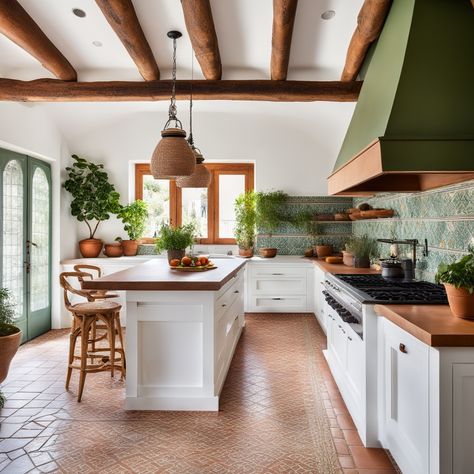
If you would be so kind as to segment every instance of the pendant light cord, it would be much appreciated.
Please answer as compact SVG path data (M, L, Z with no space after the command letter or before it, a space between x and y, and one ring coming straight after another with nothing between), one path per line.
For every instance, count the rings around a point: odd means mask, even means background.
M188 139L188 143L189 143L191 147L194 147L193 132L192 124L193 116L193 90L194 68L194 52L192 48L191 49L191 76L190 97L190 121L189 119L190 127L190 131Z
M176 82L177 76L176 72L177 66L176 53L177 47L176 42L176 38L173 38L173 54L172 77L172 94L169 109L169 118L165 126L165 129L169 125L171 121L174 121L176 125L182 128L182 124L177 117L176 94Z

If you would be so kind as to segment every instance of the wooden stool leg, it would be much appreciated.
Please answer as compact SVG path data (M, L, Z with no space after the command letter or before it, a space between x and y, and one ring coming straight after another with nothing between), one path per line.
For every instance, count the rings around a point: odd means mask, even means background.
M110 369L111 373L111 377L114 377L115 361L115 316L109 317L107 330L109 335L110 360L111 367Z
M78 402L81 402L85 382L86 374L87 361L88 343L88 339L91 322L95 320L95 316L83 316L82 320L81 331L81 356L80 377L79 381Z
M126 367L125 348L123 334L122 328L120 320L120 314L118 311L115 316L117 328L117 332L119 337L119 339L121 346L121 377L124 378L125 376Z
M66 390L69 390L69 386L72 373L72 365L74 361L74 356L76 343L79 332L76 328L76 322L74 317L71 333L70 333L68 365L66 382L65 386Z

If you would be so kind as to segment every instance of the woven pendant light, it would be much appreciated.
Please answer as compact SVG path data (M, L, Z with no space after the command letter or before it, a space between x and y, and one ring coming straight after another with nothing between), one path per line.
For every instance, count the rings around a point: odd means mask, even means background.
M192 175L188 176L183 176L177 179L176 183L179 188L205 188L209 187L211 180L211 174L204 164L204 158L200 150L195 147L194 143L192 126L193 124L193 96L192 92L193 70L193 54L191 61L192 69L192 75L190 101L190 131L188 140L189 146L194 154L196 166Z
M186 132L182 129L182 125L180 121L177 117L176 99L175 95L176 87L176 39L181 37L181 33L177 31L170 31L167 36L173 39L173 81L171 101L169 109L169 118L164 128L161 133L162 138L156 147L153 153L150 166L152 175L156 179L176 179L182 176L189 176L193 174L196 166L196 160L191 148L186 140ZM169 127L172 122L175 122L175 127Z

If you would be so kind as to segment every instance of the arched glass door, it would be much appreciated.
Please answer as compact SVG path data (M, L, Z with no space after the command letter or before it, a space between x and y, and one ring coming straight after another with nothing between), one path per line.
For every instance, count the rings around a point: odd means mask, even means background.
M51 177L50 168L48 164L27 156L4 150L0 150L1 230L0 258L2 267L0 284L9 290L16 310L16 325L20 327L23 333L23 341L31 339L49 330L51 326L51 291L50 286L51 260L50 256L51 226Z

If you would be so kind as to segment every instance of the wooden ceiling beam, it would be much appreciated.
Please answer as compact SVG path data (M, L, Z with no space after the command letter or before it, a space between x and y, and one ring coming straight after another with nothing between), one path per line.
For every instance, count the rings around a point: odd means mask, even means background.
M209 0L181 0L187 32L188 32L196 57L201 67L202 72L205 78L209 80L219 80L222 76L222 67L217 36L215 29L211 8Z
M341 77L341 81L355 81L362 66L369 47L379 36L382 30L387 15L391 5L391 0L365 0L358 15L356 31L355 29L347 52L345 64Z
M287 76L289 61L293 29L295 19L298 0L273 0L273 18L272 37L271 70L271 80L286 80Z
M96 0L96 2L108 22L117 35L120 40L135 63L142 77L147 81L158 80L160 77L159 69L150 46L147 41L138 19L131 0Z
M176 95L178 99L189 99L192 84L193 98L199 100L238 100L294 102L328 101L339 102L353 102L357 100L362 82L317 81L282 81L260 80L198 80L194 81L184 80L176 83ZM79 82L73 83L50 79L43 79L31 81L24 81L9 79L0 79L0 101L51 102L109 102L132 101L152 101L169 100L173 81L167 80L140 82L113 81L105 82Z
M72 66L64 56L49 39L32 18L16 0L0 0L0 32L39 61L42 65L59 79L66 81L77 81L77 74Z

